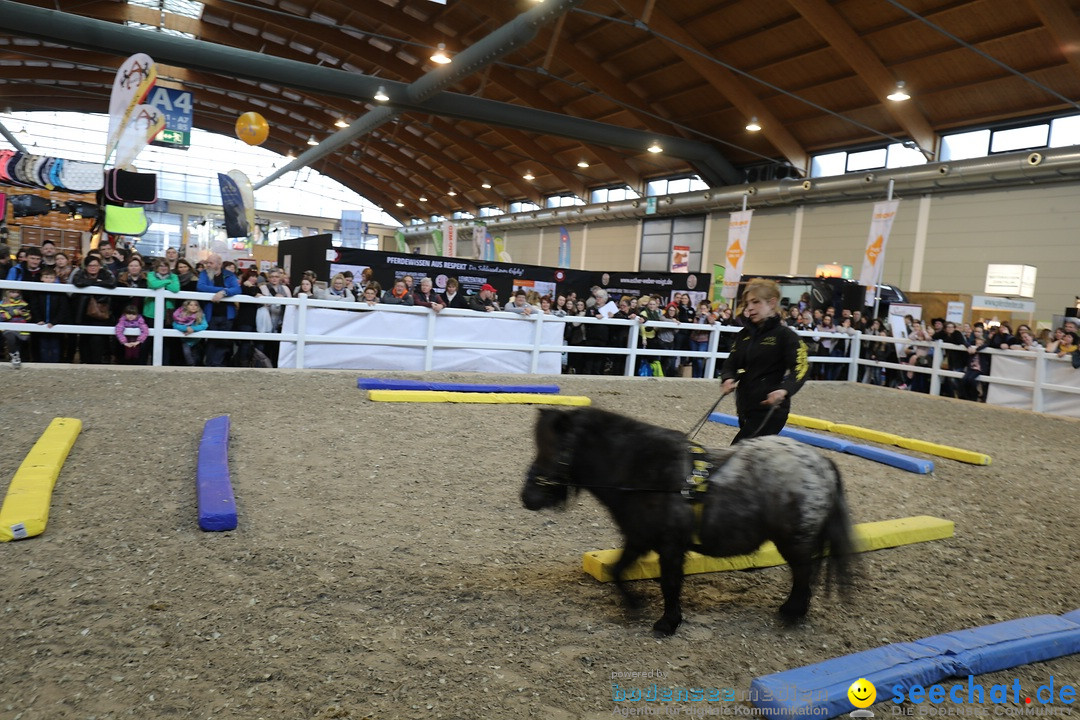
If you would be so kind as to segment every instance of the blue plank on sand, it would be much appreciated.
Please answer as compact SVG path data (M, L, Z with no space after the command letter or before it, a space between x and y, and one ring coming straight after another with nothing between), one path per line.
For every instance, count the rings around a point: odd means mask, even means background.
M502 392L523 393L558 394L560 390L559 385L509 385L458 383L430 382L402 379L366 378L358 378L358 385L359 389L396 390L415 390L461 392L494 393Z
M892 644L757 678L751 682L752 702L773 720L791 720L796 717L832 718L855 709L848 698L848 688L859 678L869 680L877 689L879 703L889 701L899 685L906 695L916 684L924 689L950 677L965 678L972 676L1050 659L1080 652L1080 612L1075 611L1062 616L1039 615L937 635L910 642Z
M197 465L197 498L199 527L205 531L225 531L235 529L238 524L236 504L228 469L228 440L230 423L228 415L209 419L205 424L199 447Z

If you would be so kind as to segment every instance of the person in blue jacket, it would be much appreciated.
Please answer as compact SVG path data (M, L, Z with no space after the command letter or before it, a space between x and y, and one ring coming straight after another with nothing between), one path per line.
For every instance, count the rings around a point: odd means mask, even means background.
M235 274L222 268L222 259L219 255L211 253L204 261L204 269L200 272L197 287L197 292L212 293L214 297L202 303L208 331L232 331L236 310L236 302L222 302L225 298L242 294L241 286ZM214 339L208 341L205 364L211 367L224 367L232 344L231 340Z

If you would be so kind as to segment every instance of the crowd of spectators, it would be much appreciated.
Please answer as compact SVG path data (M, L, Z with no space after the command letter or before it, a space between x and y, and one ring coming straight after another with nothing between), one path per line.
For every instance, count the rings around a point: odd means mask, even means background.
M503 306L494 287L485 283L472 296L464 292L456 278L449 278L442 293L434 290L431 278L404 275L385 291L366 269L360 278L342 271L320 284L314 271L306 271L293 289L280 267L261 272L252 267L243 270L213 254L194 265L170 247L161 258L148 258L106 245L74 259L47 240L40 247L20 248L13 262L5 246L0 248L0 279L97 287L99 294L5 291L0 299L0 323L73 324L114 328L112 335L5 332L3 345L13 366L19 367L23 361L144 364L149 362L148 327L154 324L155 300L123 294L123 288L164 288L167 292L194 291L212 294L210 300L179 302L165 297L166 324L185 335L165 339L165 364L276 367L279 343L269 340L232 341L200 338L202 330L232 330L270 335L282 331L283 305L228 302L231 296L291 297L302 293L319 300L354 305L357 311L370 311L384 304L426 307L437 313L446 308L493 312L501 310L528 318L537 313L567 319L564 331L564 373L623 376L627 357L602 348L626 349L630 333L626 324L584 322L573 318L637 320L639 349L671 351L665 355L640 354L636 374L705 377L705 358L678 355L678 351L701 352L708 348L711 332L702 326L741 326L743 318L726 303L701 300L695 307L690 294L623 296L614 301L603 288L595 287L581 297L574 291L549 295L518 288ZM987 385L978 378L988 373L992 359L985 349L1054 353L1080 367L1080 342L1076 322L1071 318L1061 327L1036 334L1026 325L1018 325L1014 334L1008 323L961 325L935 318L927 326L910 316L905 318L905 337L898 340L882 319L867 319L857 310L812 307L806 294L796 303L784 303L781 322L801 333L812 358L847 358L850 340L843 336L862 332L861 358L912 367L911 371L865 366L858 381L929 393L929 374L917 371L933 364L933 346L918 344L940 340L947 344L940 367L965 374L961 379L943 377L940 394L985 402ZM812 362L812 380L847 379L847 364L838 362ZM727 353L733 332L719 332L717 351Z

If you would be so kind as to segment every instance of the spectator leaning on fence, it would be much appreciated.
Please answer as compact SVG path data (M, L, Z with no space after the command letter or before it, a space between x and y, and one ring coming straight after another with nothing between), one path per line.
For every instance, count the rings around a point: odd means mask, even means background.
M469 308L476 311L485 312L491 312L499 310L499 306L495 298L496 290L491 284L483 284L479 292L469 298Z

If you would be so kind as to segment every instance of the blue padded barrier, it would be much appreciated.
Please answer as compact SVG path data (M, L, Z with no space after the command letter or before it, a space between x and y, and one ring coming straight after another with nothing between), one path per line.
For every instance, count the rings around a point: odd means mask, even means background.
M929 460L916 458L897 452L872 446L857 444L851 444L844 452L919 474L928 474L934 471L934 463Z
M358 388L362 389L391 390L411 390L434 391L492 393L506 392L521 393L558 394L560 390L559 385L508 385L430 382L402 379L366 378L358 378Z
M710 414L709 419L710 422L715 422L730 426L738 427L738 420L736 416L728 414L715 412Z
M197 495L199 527L205 531L225 531L235 529L238 524L236 504L228 469L228 440L230 423L229 416L225 415L207 420L199 447L197 465Z
M925 474L933 472L934 466L932 461L914 458L897 452L867 445L858 444L842 438L836 438L791 427L786 427L781 430L780 435L820 448L851 454L911 472ZM709 417L710 421L737 427L739 422L736 416L722 413L712 413Z
M847 696L848 687L859 678L866 678L877 687L879 703L890 701L892 686L901 685L906 691L916 685L926 687L951 677L963 678L1080 652L1080 623L1075 622L1080 610L1061 616L1041 615L938 635L911 642L893 644L754 679L751 684L751 697L754 705L765 710L766 716L774 720L787 720L813 712L813 718L832 718L854 709Z
M827 449L845 453L852 444L849 440L832 437L795 428L784 427L779 434L782 436L790 437L806 444L825 449Z

